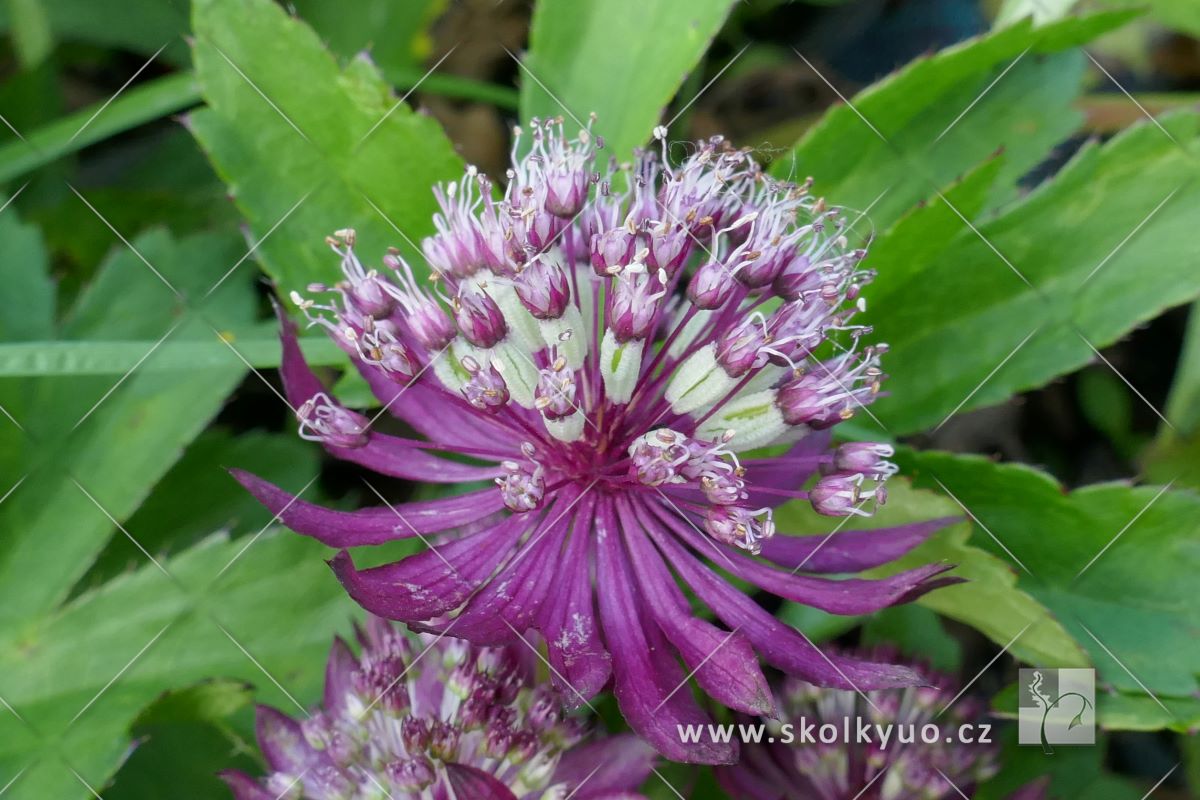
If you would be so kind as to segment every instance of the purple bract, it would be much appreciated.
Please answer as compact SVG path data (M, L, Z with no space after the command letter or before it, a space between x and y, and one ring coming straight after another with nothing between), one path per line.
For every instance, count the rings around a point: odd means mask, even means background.
M390 476L428 482L494 481L494 487L440 499L346 513L313 506L248 474L237 477L292 529L340 549L422 536L432 547L399 562L359 571L345 549L331 563L350 595L373 614L488 645L540 640L562 694L577 705L611 683L629 724L664 754L679 761L730 762L737 745L684 746L675 725L707 719L684 682L690 674L714 700L745 713L768 714L775 708L758 660L820 685L867 690L919 682L911 669L823 653L711 567L782 598L840 614L866 614L949 582L940 563L875 580L819 577L821 573L854 573L890 562L922 541L945 521L823 537L776 530L772 509L790 499L807 499L821 514L868 514L884 499L883 482L894 470L887 445L830 445L829 429L877 396L883 347L860 343L868 329L854 323L870 273L859 267L866 252L848 248L842 212L798 186L767 177L747 154L716 138L697 144L678 167L651 152L638 152L633 166L599 165L596 136L564 137L560 122L533 123L529 154L515 160L502 198L476 170L436 192L442 208L423 250L437 281L424 290L396 251L382 257L383 270L366 270L355 254L352 230L329 238L346 278L313 300L292 294L302 311L345 349L385 407L423 438L401 438L372 431L363 418L338 406L302 360L292 325L285 323L282 373L290 403L303 410L303 431L334 455ZM695 610L684 586L722 625Z

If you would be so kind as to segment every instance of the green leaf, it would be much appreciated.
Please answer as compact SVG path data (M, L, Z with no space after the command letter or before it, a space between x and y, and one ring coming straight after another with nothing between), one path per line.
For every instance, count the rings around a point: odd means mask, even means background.
M1179 362L1165 409L1168 420L1184 435L1200 432L1200 310L1194 305L1190 311L1187 329Z
M967 579L965 583L941 588L921 597L918 604L974 627L1002 646L1012 641L1011 652L1023 660L1044 665L1085 666L1088 660L1078 646L1044 606L1016 585L1016 576L1005 562L968 543L969 527L963 523L941 530L902 559L868 573L876 577L931 563L946 562L957 565L951 575ZM859 521L854 527L872 529L962 514L957 505L931 492L911 489L901 478L888 482L889 502L873 517ZM831 532L845 520L819 516L807 504L789 503L776 510L776 523L781 530L821 534Z
M1085 60L1079 52L1064 52L1126 21L1131 15L1111 13L1061 21L1036 30L1028 20L923 58L858 93L849 103L832 108L771 170L778 176L814 176L814 189L836 205L863 210L871 208L868 218L878 231L888 228L904 212L1003 147L1006 157L1000 188L989 205L1011 197L1013 184L1081 124L1082 116L1067 109L1079 91Z
M1200 698L1161 696L1158 702L1143 692L1134 693L1122 691L1101 693L1097 698L1097 714L1101 725L1106 728L1116 730L1154 731L1164 729L1170 729L1183 733L1193 733L1200 724Z
M294 5L297 14L315 29L330 49L344 57L352 57L363 51L369 51L372 59L386 74L389 69L418 67L432 48L428 27L445 6L445 0L409 0L400 4L389 0L368 0L358 3L353 13L346 13L345 7L316 0L297 0Z
M245 469L295 493L303 492L305 501L319 502L318 488L311 484L320 471L318 451L295 435L282 435L253 431L235 436L221 429L211 429L197 437L124 526L142 547L160 557L185 549L219 529L235 536L257 533L272 522L272 515L227 473L230 467ZM146 556L124 536L111 539L74 591L100 585L127 568L143 565ZM288 412L280 403L279 412Z
M1159 483L1177 482L1182 485L1200 489L1200 311L1194 304L1191 309L1183 347L1164 412L1171 425L1162 424L1156 439L1143 457L1143 472L1147 479Z
M0 344L0 377L68 375L121 375L134 366L156 343L155 339L128 341L43 341ZM276 367L280 360L280 345L271 325L250 329L248 339L233 331L225 332L227 344L211 335L207 340L190 341L169 339L158 346L153 360L142 363L138 372L177 372L182 369L205 368L228 364L232 354L229 344L254 368ZM345 365L349 360L333 341L322 335L300 339L308 362L315 365Z
M1146 800L1146 790L1150 788L1150 783L1140 789L1105 770L1104 763L1108 743L1103 735L1098 734L1095 746L1056 748L1053 757L1046 757L1038 746L1019 745L1016 740L1016 725L999 729L998 740L1002 747L999 761L1002 767L996 776L981 786L973 796L977 800L1006 800L1018 789L1047 775L1052 779L1046 796L1052 798L1087 798L1091 800ZM1009 708L1016 709L1016 696L1014 692Z
M1153 124L1139 124L1104 145L1085 147L1057 176L997 217L977 223L977 233L960 220L954 193L908 215L875 243L869 263L879 276L868 292L871 305L867 316L879 340L889 342L887 396L871 408L888 433L901 436L939 423L952 413L997 403L1020 391L1037 387L1096 358L1094 349L1102 348L1167 308L1200 296L1200 274L1192 266L1200 255L1200 242L1194 235L1194 209L1200 197L1196 115L1187 112L1162 120L1166 133Z
M1134 692L1122 691L1107 685L1098 685L1096 699L1097 719L1102 729L1113 730L1153 731L1167 729L1183 732L1193 731L1200 722L1200 698L1163 696L1156 700L1139 689ZM992 698L993 713L997 716L1016 719L1018 706L1018 687L1016 683L1006 687Z
M152 564L80 597L52 615L39 617L28 628L5 627L0 634L0 665L5 699L17 713L0 716L0 774L12 776L26 769L8 791L15 800L92 796L72 771L101 791L130 747L129 728L144 707L165 691L215 676L258 686L257 699L294 713L318 699L324 660L334 634L345 629L356 611L322 561L328 550L311 540L281 531L264 535L250 546L216 537L162 564L170 578Z
M1185 783L1191 790L1194 795L1200 788L1200 737L1192 735L1178 737L1178 744L1183 756L1185 767Z
M862 644L867 646L883 644L892 645L907 657L927 663L935 669L951 675L960 674L962 665L962 644L946 630L940 618L931 609L914 603L884 609L868 619L863 629Z
M25 342L48 338L53 331L55 310L55 286L46 271L47 253L37 226L22 223L13 209L0 214L0 282L12 298L20 298L19 302L5 302L0 310L0 342Z
M849 616L833 614L795 602L785 602L776 616L789 625L801 631L812 641L817 643L833 639L859 625L864 618L857 616Z
M59 119L27 134L23 140L15 140L0 147L0 184L112 136L196 104L200 100L199 89L192 74L177 73L152 80L129 89L110 102L106 100Z
M329 283L339 277L337 260L322 240L336 229L352 227L358 231L359 250L365 262L376 263L389 245L403 246L433 232L432 217L437 207L430 187L436 182L459 177L463 166L434 120L398 103L372 65L358 58L343 71L312 30L270 0L197 0L194 4L195 66L208 107L190 115L190 125L261 243L255 253L284 292L318 281Z
M154 800L174 796L181 786L187 787L187 800L230 800L230 789L218 776L218 772L234 769L253 774L261 774L262 764L251 755L257 750L252 737L240 737L212 722L180 721L139 726L134 732L141 743L113 778L112 785L102 793L105 800Z
M979 525L971 542L1019 569L1018 586L1049 608L1078 642L1086 648L1101 680L1123 692L1142 695L1144 686L1169 705L1170 698L1194 697L1200 673L1200 611L1195 602L1195 577L1200 569L1200 496L1187 492L1106 483L1068 493L1049 476L1022 465L999 465L979 457L929 452L903 454L902 461L920 485L944 489L958 499Z
M174 63L186 63L186 49L181 38L187 31L187 14L188 0L122 0L115 15L113 5L92 0L39 0L37 4L49 23L53 36L60 41L76 41L136 52L148 57L166 46L159 58ZM9 29L14 23L7 3L0 3L0 32Z
M1079 372L1078 400L1086 420L1121 448L1129 441L1134 409L1133 397L1121 379L1111 370L1104 366L1094 366Z
M1 426L6 480L18 484L0 508L0 528L6 532L0 555L0 620L20 625L61 601L116 530L116 523L128 518L159 479L218 410L245 373L245 366L231 350L221 364L171 371L134 369L129 375L69 376L0 381L0 403L17 423ZM257 313L250 269L236 271L209 297L205 292L236 262L244 245L235 238L204 234L176 241L163 231L152 231L131 241L141 257L121 244L55 331L58 337L97 340L134 338L155 341L216 339L215 327L246 326ZM142 366L153 364L157 352L149 349L142 354ZM24 268L41 273L45 266L30 260ZM177 298L153 270L180 290Z
M522 64L520 118L565 116L567 123L586 124L589 113L598 115L592 131L604 137L608 149L619 161L629 160L632 149L648 141L666 106L701 59L734 4L731 0L663 0L651 4L634 0L541 0L535 7L528 52Z
M243 681L219 678L206 680L191 686L166 691L143 710L132 724L134 728L157 724L184 721L218 721L252 704L254 692L252 685Z

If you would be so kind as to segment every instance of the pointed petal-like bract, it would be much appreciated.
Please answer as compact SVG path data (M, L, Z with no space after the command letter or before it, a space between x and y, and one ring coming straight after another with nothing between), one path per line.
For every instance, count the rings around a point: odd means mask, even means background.
M240 470L233 470L232 475L288 527L298 533L310 536L331 547L347 547L373 545L445 531L485 519L503 509L503 501L493 491L483 491L460 496L371 508L351 512L337 511L307 502L253 475Z
M311 325L323 327L354 364L387 413L419 434L420 440L374 430L373 420L340 405L304 361L294 327L283 319L281 373L304 438L319 441L332 456L396 479L449 483L490 481L496 488L352 513L321 508L244 474L236 476L290 528L342 550L419 536L426 549L397 563L359 570L345 551L330 563L349 594L365 608L418 629L516 649L526 660L542 657L565 704L578 708L611 682L631 725L666 754L689 761L728 761L733 745L682 745L675 725L708 719L692 695L694 681L715 703L745 712L770 714L772 702L759 661L831 687L892 687L921 680L913 671L824 653L725 580L728 573L773 595L833 613L866 614L954 582L939 563L872 581L852 576L907 554L942 522L822 537L775 534L774 510L783 502L805 500L822 516L868 515L885 501L893 448L887 443L832 443L832 428L879 395L885 346L866 344L869 328L856 323L872 273L844 235L845 212L799 186L766 177L750 153L715 137L698 144L677 163L652 149L637 152L629 169L597 153L598 140L587 131L570 139L558 121L535 121L524 132L535 144L518 148L502 192L473 167L457 182L434 188L439 210L421 250L437 281L430 290L395 249L378 254L382 267L359 261L354 230L339 230L325 240L341 261L342 281L288 294ZM440 702L441 690L423 685L417 704ZM787 442L782 455L740 457Z
M331 562L332 569L353 599L369 611L382 617L410 622L432 619L459 607L492 572L524 532L527 521L515 515L489 529L444 544L394 563L360 571L355 568L350 554L342 550Z
M265 760L272 770L293 775L300 775L328 763L326 756L314 750L307 742L299 723L277 710L268 706L261 705L256 708L256 735Z
M611 657L602 640L594 609L591 575L595 544L590 522L593 518L594 504L591 498L585 497L579 504L576 524L562 558L562 572L558 588L557 603L543 603L536 626L545 638L553 682L558 686L568 707L574 709L584 704L604 687L611 675Z
M928 521L881 529L839 531L832 534L801 536L777 534L764 544L762 552L763 557L786 569L818 573L852 573L874 568L898 559L923 542L931 535L946 526L958 522L960 518L941 518Z
M619 519L624 531L624 538L638 582L644 589L647 607L664 635L678 651L688 669L708 695L729 708L750 714L775 716L774 700L749 641L735 630L726 631L693 616L685 598L642 529L655 523L645 515L636 517L630 503L618 501Z
M493 776L474 767L452 763L445 766L449 787L453 792L453 798L470 798L474 800L520 800L507 787Z
M654 649L652 638L657 638L657 631L643 627L641 623L643 612L639 605L612 504L601 501L598 505L596 532L598 543L597 579L606 590L600 594L599 604L602 623L613 659L614 693L623 714L633 729L665 756L676 761L696 763L729 763L736 760L737 749L735 744L704 742L693 746L682 743L678 726L710 724L712 720L699 708L686 688L686 678L663 648Z
M230 789L235 800L277 800L274 794L263 787L253 778L239 771L229 770L217 774Z
M580 800L597 800L614 797L614 793L631 792L641 786L652 774L657 757L654 749L638 737L628 734L621 734L583 744L563 754L551 780L552 785L562 783L579 787L576 797Z

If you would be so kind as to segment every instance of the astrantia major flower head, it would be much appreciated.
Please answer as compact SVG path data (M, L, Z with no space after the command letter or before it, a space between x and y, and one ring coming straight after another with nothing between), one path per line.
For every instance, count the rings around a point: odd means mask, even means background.
M678 165L656 152L638 152L631 166L600 162L598 138L587 131L569 139L557 122L533 123L525 156L520 131L504 193L473 169L436 193L441 208L422 250L436 281L425 289L398 252L383 253L381 269L367 269L358 258L353 231L340 231L328 240L343 265L344 281L292 296L304 314L345 348L386 409L423 438L398 438L373 431L364 417L339 406L304 364L290 324L285 324L282 376L306 437L320 439L330 453L390 476L445 484L487 479L495 486L455 497L344 513L315 507L244 473L239 478L290 527L340 549L420 535L432 548L394 564L359 571L344 550L332 565L351 596L374 614L488 645L540 639L565 698L580 703L610 683L631 726L672 759L718 762L735 758L736 744L681 744L675 725L706 719L684 682L690 674L715 701L752 714L774 709L758 660L821 685L866 689L914 683L911 670L822 653L712 568L784 598L838 614L868 613L939 586L945 565L932 565L877 580L825 578L820 573L852 573L890 561L917 544L940 523L822 537L777 530L772 509L790 499L808 500L823 515L869 514L885 497L883 483L894 471L888 445L857 443L830 448L830 429L878 395L883 350L855 320L863 307L864 251L849 247L843 213L801 186L768 178L747 152L716 138L696 144ZM684 586L721 624L693 608ZM748 453L772 444L776 455Z
M297 721L268 706L258 708L257 737L270 771L261 781L238 771L223 774L238 800L384 800L559 800L567 796L584 800L637 800L636 789L653 768L654 751L631 735L587 741L582 723L562 714L556 690L548 684L534 685L528 650L508 648L479 648L448 637L406 637L384 620L372 619L359 634L361 656L337 639L328 662L323 705L309 718Z
M923 665L915 665L926 681L922 686L860 693L818 687L793 677L784 681L779 693L780 720L767 722L769 734L777 739L742 747L740 763L716 768L717 780L731 796L745 800L949 800L972 796L977 786L998 771L998 749L977 725L987 722L987 706L970 695L959 696L958 682ZM1040 800L1044 786L1039 782L1023 789L1008 800ZM871 657L892 660L897 655L889 649L870 652ZM870 742L858 741L860 728L869 731ZM966 735L970 743L959 740L963 725L971 726ZM924 726L939 735L922 740ZM779 726L791 724L790 741ZM881 731L890 730L886 742ZM852 740L843 740L847 730Z

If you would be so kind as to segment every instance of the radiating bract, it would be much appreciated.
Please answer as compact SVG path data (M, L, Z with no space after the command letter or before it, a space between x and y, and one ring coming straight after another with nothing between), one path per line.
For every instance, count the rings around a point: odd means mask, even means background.
M291 324L284 324L283 380L304 434L335 455L391 477L441 483L493 480L496 486L446 498L346 512L321 509L245 473L238 478L291 528L340 549L420 536L430 548L397 563L358 571L344 550L332 564L351 596L374 614L488 645L540 639L565 698L579 703L612 681L620 707L634 729L672 759L721 763L735 758L736 744L683 745L675 726L706 719L684 682L690 674L712 698L740 712L769 713L774 708L758 660L823 686L866 689L912 684L919 678L908 669L820 653L803 635L776 619L712 567L783 598L838 614L864 614L914 597L949 580L941 563L874 580L824 578L812 573L855 573L893 560L920 542L943 522L826 537L777 532L771 510L788 499L805 499L824 515L868 514L886 498L883 483L894 471L886 444L858 443L830 447L830 428L850 417L880 391L882 345L863 344L869 330L853 321L864 306L864 251L848 247L845 215L799 186L766 177L749 155L716 138L697 144L677 167L652 152L638 152L633 166L597 166L598 138L586 131L568 140L558 122L534 123L527 154L519 131L504 195L472 168L461 181L438 189L437 233L422 245L436 282L424 289L398 251L384 254L380 271L359 263L353 230L339 231L327 241L341 260L344 281L291 296L313 325L322 326L348 353L385 408L422 436L408 439L374 432L366 418L337 404L304 363ZM724 629L695 612L680 582L725 625Z

